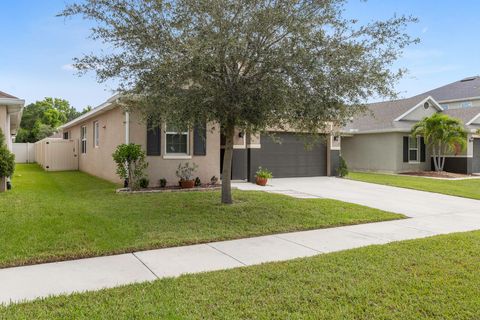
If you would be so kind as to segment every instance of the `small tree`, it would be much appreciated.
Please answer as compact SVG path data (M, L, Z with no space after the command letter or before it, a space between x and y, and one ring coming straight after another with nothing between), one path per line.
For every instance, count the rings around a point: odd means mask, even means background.
M344 0L307 1L258 0L179 0L175 1L151 0L84 0L68 6L60 15L67 16L80 15L97 23L92 30L92 37L110 45L114 49L76 59L75 68L81 72L95 70L100 81L116 79L122 94L139 98L130 105L136 108L148 119L160 119L184 127L211 122L218 123L225 138L225 148L222 177L222 203L232 203L231 186L231 171L235 128L250 133L261 133L270 128L293 130L317 135L328 128L331 121L341 126L358 111L363 109L365 101L373 95L395 96L394 84L403 74L403 70L393 70L392 65L401 54L403 48L416 41L405 32L406 27L417 19L402 16L359 26L358 21L344 16Z
M7 147L5 142L5 138L1 129L0 130L0 192L4 192L6 188L6 178L10 177L13 175L15 167L15 157L13 153L9 151Z
M433 159L435 171L443 171L445 164L445 154L448 152L461 152L466 147L467 139L467 134L461 121L444 114L437 113L433 115L425 118L413 126L411 134L413 137L422 136L424 137L426 145L432 150Z
M145 175L144 171L149 166L145 159L146 157L145 152L142 150L141 145L131 143L129 144L122 144L118 146L112 156L117 165L116 173L123 179L128 179L128 187L132 190L136 190L140 188L139 182Z

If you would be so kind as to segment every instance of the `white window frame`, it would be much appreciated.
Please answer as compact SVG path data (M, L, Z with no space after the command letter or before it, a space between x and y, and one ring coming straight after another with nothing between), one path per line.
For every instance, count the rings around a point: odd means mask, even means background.
M93 124L93 137L94 147L97 148L99 147L99 121L94 121Z
M190 154L190 133L188 129L186 131L180 132L167 131L168 126L166 124L165 127L165 131L164 138L165 136L164 142L165 140L164 147L164 158L167 159L190 159L192 158ZM168 135L179 135L177 134L186 135L186 139L187 143L186 148L186 153L172 153L168 151L168 143L167 139Z
M411 145L411 139L414 139L410 136L409 135L408 144L408 162L413 164L417 164L420 163L420 149L421 137L416 137L417 144L415 148L412 148ZM410 154L411 156L411 151L414 151L412 150L416 150L416 160L412 160Z
M87 150L87 126L85 125L83 126L81 126L81 154L86 154Z

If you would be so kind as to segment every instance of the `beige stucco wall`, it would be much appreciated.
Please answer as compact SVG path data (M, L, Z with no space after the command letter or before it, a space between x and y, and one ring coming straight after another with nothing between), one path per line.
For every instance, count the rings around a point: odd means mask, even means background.
M427 149L426 162L422 163L403 163L403 137L409 134L397 133L382 133L380 134L359 134L352 137L342 137L341 153L347 164L350 171L360 171L397 172L401 172L422 170L426 170L430 169L430 156Z
M151 186L157 186L161 178L167 179L167 185L176 185L179 179L175 174L179 164L188 162L197 164L198 168L194 175L196 178L198 176L202 182L209 182L212 176L220 177L220 135L218 125L211 123L207 125L206 150L206 156L197 156L193 155L193 133L191 130L189 135L190 145L188 159L177 158L175 159L168 159L168 156L165 156L165 149L166 143L165 141L164 126L162 127L161 144L161 156L147 156L147 160L149 164L147 171ZM147 128L145 124L138 115L130 114L130 142L142 145L146 151L147 133Z
M69 137L78 141L78 148L77 153L79 160L79 170L116 183L122 182L115 172L116 166L112 159L112 155L118 145L125 142L125 116L122 108L116 108L100 114L81 123L65 130L70 132ZM87 128L87 150L85 154L81 153L80 131L84 124ZM93 138L93 121L99 121L99 146L95 148Z

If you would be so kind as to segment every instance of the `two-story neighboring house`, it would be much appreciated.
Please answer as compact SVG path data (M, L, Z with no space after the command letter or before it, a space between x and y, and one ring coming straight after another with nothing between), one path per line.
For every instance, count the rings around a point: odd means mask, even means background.
M459 154L447 153L445 171L469 174L480 173L480 136L477 132L480 128L480 75L463 79L410 98L371 104L368 107L369 112L362 116L356 118L342 129L342 155L351 170L386 172L396 173L423 170L431 170L432 166L431 156L421 137L415 138L409 136L412 127L415 123L436 112L441 112L459 119L463 122L468 133L467 148Z

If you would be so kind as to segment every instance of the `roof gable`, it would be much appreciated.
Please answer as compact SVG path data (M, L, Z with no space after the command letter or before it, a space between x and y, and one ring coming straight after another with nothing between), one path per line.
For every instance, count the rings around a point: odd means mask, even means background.
M419 121L426 117L430 116L435 113L444 110L431 96L427 96L411 108L404 113L398 117L393 120L396 121L403 121L401 120L410 121Z
M2 91L0 91L0 98L13 99L18 99L18 98Z

